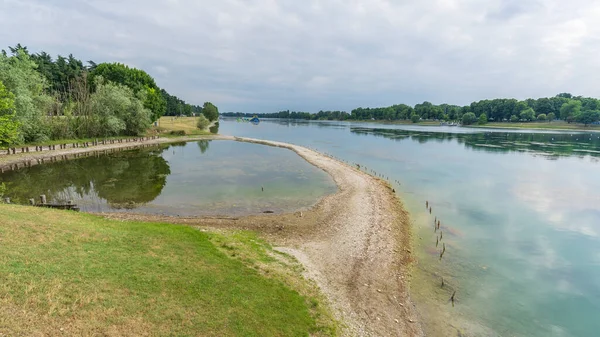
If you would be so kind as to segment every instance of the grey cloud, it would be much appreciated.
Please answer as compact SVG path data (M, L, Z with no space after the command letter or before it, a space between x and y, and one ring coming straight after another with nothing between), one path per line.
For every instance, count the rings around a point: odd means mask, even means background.
M194 1L190 0L88 0L84 1L36 0L4 0L0 5L0 40L10 45L20 42L35 50L44 50L55 55L72 53L83 60L122 62L145 69L155 77L160 86L190 102L212 101L223 110L255 112L285 109L316 111L320 109L351 109L358 106L379 106L401 103L415 104L424 100L440 103L466 104L482 98L546 96L565 91L594 96L599 85L597 56L600 51L599 32L600 6L593 1L575 0L571 1L459 0L404 1L366 0L293 1L251 0Z

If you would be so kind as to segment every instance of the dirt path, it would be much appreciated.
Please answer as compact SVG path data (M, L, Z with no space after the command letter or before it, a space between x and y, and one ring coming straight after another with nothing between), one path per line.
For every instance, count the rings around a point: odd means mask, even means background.
M353 167L306 148L289 144L235 137L236 140L286 148L294 151L309 162L327 172L332 176L339 188L338 192L324 198L309 211L278 215L260 215L235 218L226 217L178 218L129 214L109 214L111 218L152 220L222 228L235 228L256 230L262 233L281 250L295 256L306 268L306 276L315 280L329 300L339 319L347 325L342 334L349 336L422 336L423 332L414 307L409 296L410 266L411 262L409 217L396 196L386 183Z

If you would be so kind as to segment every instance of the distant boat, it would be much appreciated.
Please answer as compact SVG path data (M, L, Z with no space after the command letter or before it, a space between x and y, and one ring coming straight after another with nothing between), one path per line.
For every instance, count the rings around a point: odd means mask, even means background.
M260 123L260 121L258 117L256 116L258 115L254 115L253 118L250 119L250 122L254 124L256 124Z

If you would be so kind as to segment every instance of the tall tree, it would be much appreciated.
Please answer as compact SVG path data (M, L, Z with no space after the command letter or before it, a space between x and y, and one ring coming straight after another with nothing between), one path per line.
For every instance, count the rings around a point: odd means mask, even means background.
M576 116L580 113L582 104L581 101L575 100L571 100L567 103L563 104L561 108L560 109L560 118L570 123L574 120L575 116Z
M206 118L210 121L214 121L218 119L219 114L218 109L215 105L210 102L205 102L202 109L202 112Z
M7 90L0 80L0 145L9 145L17 142L19 134L19 124L16 118L15 104L14 103L15 98L13 94Z
M105 80L124 85L130 88L135 92L143 91L145 96L144 107L148 109L152 112L152 121L157 120L160 116L164 115L167 107L167 103L161 93L153 78L148 74L145 71L130 67L120 63L103 63L96 66L91 73L92 79L100 76Z

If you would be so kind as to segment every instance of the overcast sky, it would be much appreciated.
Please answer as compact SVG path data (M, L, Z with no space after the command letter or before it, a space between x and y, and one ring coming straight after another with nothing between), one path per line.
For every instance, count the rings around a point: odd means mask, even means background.
M596 97L600 97L600 2L588 0L423 0L419 1L349 0L210 0L0 0L0 41L3 49L21 42L35 52L43 50L55 56L73 53L76 58L98 62L120 62L146 70L155 78L159 86L191 103L213 102L223 111L268 112L286 109L315 112L319 110L348 110L360 106L386 106L398 103L414 104L424 101L464 105L479 99L505 97L520 98L550 96L563 92Z

